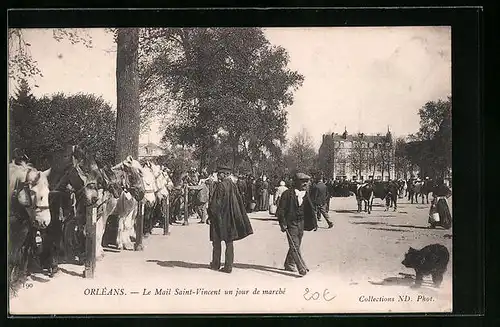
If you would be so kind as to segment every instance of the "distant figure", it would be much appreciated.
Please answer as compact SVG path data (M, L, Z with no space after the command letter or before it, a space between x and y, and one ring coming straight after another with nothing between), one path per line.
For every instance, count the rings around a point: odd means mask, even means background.
M315 179L311 186L311 197L314 207L317 219L320 222L322 214L328 224L328 228L332 228L333 224L329 218L328 208L327 201L329 201L327 186L323 182L322 178L320 174L316 174Z
M274 205L278 205L279 203L280 198L284 192L285 191L289 188L286 187L286 183L283 181L282 180L279 184L279 185L276 190L275 197Z
M269 210L269 183L266 176L263 176L262 179L261 189L260 196L260 202L259 207L260 211L265 211Z
M440 226L446 229L450 229L452 224L452 218L447 201L447 200L451 195L451 191L444 183L444 179L439 179L433 191L433 198L430 210L429 221L431 228L433 228L436 226ZM439 221L435 221L432 217L432 212L437 212L439 215Z
M233 242L244 238L254 233L245 209L241 195L236 184L236 178L231 175L231 168L224 166L218 168L218 181L215 186L214 192L209 207L208 216L210 227L210 240L212 241L213 249L212 260L209 267L214 270L219 270L221 263L221 242L224 241L226 246L224 268L220 270L227 273L231 273L234 259L234 253Z

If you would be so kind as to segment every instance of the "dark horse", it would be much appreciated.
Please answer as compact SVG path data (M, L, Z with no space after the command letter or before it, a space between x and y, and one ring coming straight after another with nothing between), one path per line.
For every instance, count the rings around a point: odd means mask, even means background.
M351 183L349 189L353 193L356 195L357 205L357 212L362 212L362 203L364 202L365 206L364 211L371 215L372 207L371 207L373 199L373 186L371 183L367 183L360 185L355 183Z
M436 185L435 185L434 181L430 179L427 179L421 184L420 189L418 194L416 194L416 200L418 203L417 197L420 195L422 199L422 204L424 204L424 197L425 195L426 203L429 204L429 193L432 193L433 190Z
M98 189L102 184L103 179L93 157L85 152L80 146L67 146L63 151L57 152L52 156L51 165L51 171L48 177L50 191L49 202L51 217L51 222L47 228L43 241L43 249L41 257L42 267L48 270L49 276L53 276L59 269L58 265L67 239L63 240L63 235L74 237L81 246L78 252L82 252L83 231L85 224L85 207L96 203L98 199ZM74 233L68 233L68 226L70 226Z
M397 201L399 189L399 185L396 182L391 181L387 182L375 182L373 185L374 194L373 198L379 198L385 201L385 211L387 211L390 207L394 207L394 211L398 210L397 209Z

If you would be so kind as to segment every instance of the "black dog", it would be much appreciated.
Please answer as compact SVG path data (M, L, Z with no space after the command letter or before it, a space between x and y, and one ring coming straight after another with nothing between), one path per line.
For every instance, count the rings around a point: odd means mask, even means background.
M405 255L405 259L401 263L406 267L415 269L416 273L416 281L414 287L418 287L422 285L423 276L427 275L431 275L435 286L439 287L443 279L443 276L446 271L449 260L449 252L447 248L440 244L433 244L424 247L420 250L414 249L411 246L409 250Z

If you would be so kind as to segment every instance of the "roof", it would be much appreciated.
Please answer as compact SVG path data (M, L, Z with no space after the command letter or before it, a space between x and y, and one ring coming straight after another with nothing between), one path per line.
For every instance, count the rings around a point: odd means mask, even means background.
M356 141L354 142L360 141L370 143L385 143L386 141L386 135L366 135L366 134L362 137L359 135L350 135L348 134L345 139L344 139L343 135L337 134L329 134L331 135L326 135L327 139L329 139L335 141L351 141L349 142Z

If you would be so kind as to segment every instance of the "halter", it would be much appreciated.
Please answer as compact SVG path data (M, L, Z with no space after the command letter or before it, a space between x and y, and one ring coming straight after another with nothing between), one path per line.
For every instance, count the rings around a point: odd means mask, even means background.
M32 197L32 193L37 193L31 189L29 185L36 185L40 179L40 172L38 172L37 176L33 182L31 184L28 180L28 177L30 172L34 171L33 169L29 168L28 168L25 176L24 181L17 181L17 183L15 191L12 195L13 196L17 196L21 191L25 191L27 195L28 201L28 205L22 205L25 207L31 209L35 211L38 209L43 210L49 209L49 206L38 206L36 203L36 195L35 197L35 201L33 201Z
M59 181L56 185L54 190L49 193L56 193L65 192L63 191L57 190L62 186L63 182L69 175L74 169L82 181L84 182L82 187L77 190L68 191L74 193L76 198L80 198L87 187L93 185L97 186L95 182L86 183L87 178L82 170L79 165L80 165L81 161L77 161L73 154L72 156L72 167L66 171ZM74 144L72 147L72 152L74 152L76 146ZM66 185L70 184L69 180Z

